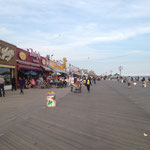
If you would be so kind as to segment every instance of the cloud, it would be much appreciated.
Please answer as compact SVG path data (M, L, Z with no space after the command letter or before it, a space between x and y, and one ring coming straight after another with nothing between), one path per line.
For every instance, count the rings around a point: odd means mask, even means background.
M107 36L99 37L95 37L97 38L93 39L93 41L97 41L101 42L106 41L106 42L111 41L117 41L129 39L129 38L137 36L143 34L149 34L150 32L150 26L146 27L142 27L131 29L122 29L122 31L118 31L114 32L114 30L112 33L108 33Z
M9 30L8 29L4 27L0 27L0 34L1 36L6 35L14 34L14 32Z

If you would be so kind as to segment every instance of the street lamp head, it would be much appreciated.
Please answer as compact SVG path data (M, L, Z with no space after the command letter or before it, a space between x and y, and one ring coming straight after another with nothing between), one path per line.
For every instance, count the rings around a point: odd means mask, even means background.
M124 67L120 66L118 67L119 71L122 70L124 69L122 68Z

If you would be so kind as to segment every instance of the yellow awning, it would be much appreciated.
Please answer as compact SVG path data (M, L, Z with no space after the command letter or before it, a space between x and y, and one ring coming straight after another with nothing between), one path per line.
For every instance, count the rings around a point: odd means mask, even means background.
M15 69L16 67L15 66L5 65L0 64L0 67L5 68L11 68Z

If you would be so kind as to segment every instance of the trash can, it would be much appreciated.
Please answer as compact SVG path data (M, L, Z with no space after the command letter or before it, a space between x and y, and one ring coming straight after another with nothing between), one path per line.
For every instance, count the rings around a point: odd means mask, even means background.
M54 92L50 92L48 93L47 94L46 100L47 104L47 107L55 107L56 105L56 93Z

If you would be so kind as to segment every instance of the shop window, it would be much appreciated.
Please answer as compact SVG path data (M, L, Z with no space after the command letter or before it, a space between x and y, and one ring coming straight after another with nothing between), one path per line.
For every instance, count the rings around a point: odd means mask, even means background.
M0 75L2 75L2 77L3 77L5 81L5 85L10 85L11 83L11 79L12 69L8 68L0 68Z

